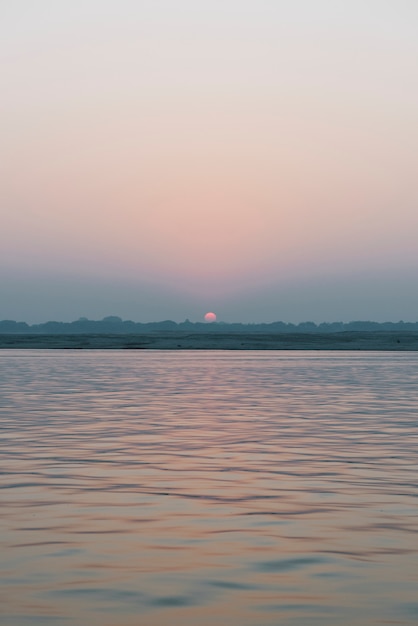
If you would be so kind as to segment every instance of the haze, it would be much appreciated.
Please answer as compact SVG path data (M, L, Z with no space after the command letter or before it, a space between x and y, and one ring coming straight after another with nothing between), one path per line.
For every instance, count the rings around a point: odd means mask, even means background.
M418 90L418 3L414 0L256 0L74 0L67 2L17 0L0 5L2 97L0 103L2 154L0 197L0 317L34 322L115 315L140 321L164 319L202 319L205 312L213 310L221 321L324 321L362 319L416 321L418 308L417 272L418 190L416 170Z

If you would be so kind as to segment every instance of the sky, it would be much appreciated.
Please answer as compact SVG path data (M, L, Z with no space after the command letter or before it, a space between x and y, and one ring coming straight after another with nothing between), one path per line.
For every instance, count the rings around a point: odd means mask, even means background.
M0 86L0 318L36 322L116 315L137 321L200 319L212 309L223 322L395 320L418 321L418 182L416 160L418 144L418 2L412 0L66 0L17 0L0 2Z

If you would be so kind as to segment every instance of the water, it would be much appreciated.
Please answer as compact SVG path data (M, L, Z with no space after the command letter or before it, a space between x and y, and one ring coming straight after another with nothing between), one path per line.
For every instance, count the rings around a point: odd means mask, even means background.
M48 625L79 626L213 626L416 625L418 616L418 519L417 515L418 405L418 353L252 352L1 351L0 356L0 504L1 573L0 622L2 626Z

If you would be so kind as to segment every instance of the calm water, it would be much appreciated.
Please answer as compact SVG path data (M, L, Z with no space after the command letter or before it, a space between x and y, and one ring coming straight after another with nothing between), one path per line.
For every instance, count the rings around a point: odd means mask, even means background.
M393 624L414 625L418 622L418 353L267 352L153 352L1 351L0 356L0 451L1 553L0 622L2 626L38 624L89 626L265 626L353 626Z

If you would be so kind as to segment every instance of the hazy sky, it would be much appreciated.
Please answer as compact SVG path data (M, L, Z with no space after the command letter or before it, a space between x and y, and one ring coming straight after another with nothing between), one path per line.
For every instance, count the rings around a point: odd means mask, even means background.
M115 315L140 321L164 319L200 320L208 309L226 321L418 320L418 1L412 0L6 0L0 3L1 144L0 217L0 317L32 321Z

